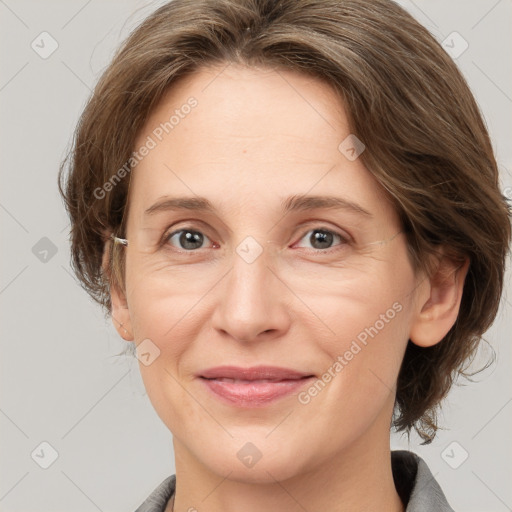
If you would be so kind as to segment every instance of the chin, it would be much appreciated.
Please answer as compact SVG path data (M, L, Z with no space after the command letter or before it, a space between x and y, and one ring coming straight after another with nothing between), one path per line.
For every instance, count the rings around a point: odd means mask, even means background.
M237 439L223 446L218 445L214 452L210 451L208 460L201 459L201 463L210 468L211 471L219 475L241 483L256 484L273 484L277 481L283 481L294 477L310 468L310 458L304 449L305 443L298 446L287 445L281 442L272 442L263 435L258 439L253 436L253 441L241 441Z
M288 459L283 458L278 461L264 462L262 458L256 465L251 468L244 467L242 464L235 463L230 466L225 464L220 464L218 468L210 468L220 476L227 477L229 480L241 483L262 485L267 484L271 485L277 482L285 481L298 475L301 471L299 467L294 462L293 466Z

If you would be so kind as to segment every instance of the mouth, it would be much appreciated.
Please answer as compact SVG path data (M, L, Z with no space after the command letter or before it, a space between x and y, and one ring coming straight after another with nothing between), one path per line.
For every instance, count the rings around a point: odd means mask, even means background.
M264 366L245 368L230 366L224 366L207 369L201 372L198 376L208 390L218 399L230 405L244 408L263 407L279 399L299 391L304 386L316 378L313 374L285 368Z

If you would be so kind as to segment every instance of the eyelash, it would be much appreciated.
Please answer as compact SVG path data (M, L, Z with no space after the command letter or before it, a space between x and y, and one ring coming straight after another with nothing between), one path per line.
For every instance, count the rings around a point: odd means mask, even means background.
M325 233L329 233L340 239L341 243L337 246L332 247L325 249L308 249L310 252L328 254L342 249L345 245L350 243L349 237L326 227L319 226L310 228L302 234L298 241L303 239L309 232L318 231ZM196 232L201 234L208 238L201 230L189 225L173 231L171 232L165 232L160 243L160 247L165 246L165 249L183 253L193 254L198 252L202 249L195 249L189 250L176 248L167 243L175 235L184 232Z

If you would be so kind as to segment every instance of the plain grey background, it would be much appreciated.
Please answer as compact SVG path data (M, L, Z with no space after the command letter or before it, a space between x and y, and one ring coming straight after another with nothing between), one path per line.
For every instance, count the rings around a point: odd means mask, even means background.
M0 512L133 511L164 478L174 472L171 434L156 415L145 393L136 360L117 356L125 345L102 313L75 281L69 268L68 223L57 189L57 173L80 113L92 87L126 35L163 1L79 0L0 0L0 127L1 157L0 220L2 225L0 292L1 315L0 420L1 437ZM498 363L476 377L477 382L453 389L440 420L446 430L440 431L432 445L421 447L418 439L392 435L392 448L410 448L424 458L457 512L504 512L512 509L512 390L510 272L505 297L498 318L486 338L496 350ZM486 119L500 165L503 191L512 198L512 61L511 56L512 0L403 0L399 1L441 41L445 41L473 91Z

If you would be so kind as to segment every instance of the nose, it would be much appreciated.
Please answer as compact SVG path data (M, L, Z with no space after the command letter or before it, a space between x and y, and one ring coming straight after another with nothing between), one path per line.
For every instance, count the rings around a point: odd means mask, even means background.
M281 337L290 328L290 317L289 308L291 292L277 274L272 263L272 256L265 243L257 244L253 242L253 246L240 244L233 255L231 269L219 285L217 300L212 319L213 326L225 336L229 336L237 341L248 343L260 340L266 340Z

